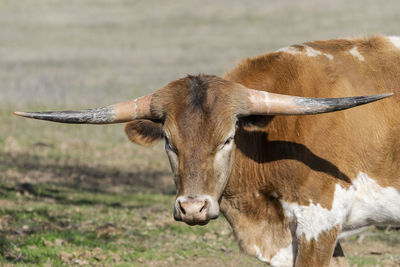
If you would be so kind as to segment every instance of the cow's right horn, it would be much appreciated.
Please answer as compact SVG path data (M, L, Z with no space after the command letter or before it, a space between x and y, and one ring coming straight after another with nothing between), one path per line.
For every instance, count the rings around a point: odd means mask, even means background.
M31 112L14 112L15 115L36 119L64 123L93 124L102 124L119 123L131 121L135 119L146 118L151 118L151 113L150 108L151 104L152 94L137 98L136 99L104 107L84 110L68 111Z
M315 98L294 96L272 93L250 89L247 88L248 100L248 108L247 113L253 115L298 115L317 114L343 110L372 102L391 96L394 93L388 93L372 95L337 98Z

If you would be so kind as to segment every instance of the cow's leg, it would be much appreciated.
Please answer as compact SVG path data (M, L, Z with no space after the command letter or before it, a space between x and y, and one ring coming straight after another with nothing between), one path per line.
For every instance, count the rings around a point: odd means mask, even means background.
M330 261L329 267L347 267L349 266L344 254L344 253L340 244L339 241L338 241L334 250L334 251L333 255Z
M332 256L335 248L337 239L339 232L339 225L329 230L326 230L318 234L317 238L308 238L307 233L302 233L301 235L297 235L297 242L298 248L295 267L312 267L329 266L331 261Z

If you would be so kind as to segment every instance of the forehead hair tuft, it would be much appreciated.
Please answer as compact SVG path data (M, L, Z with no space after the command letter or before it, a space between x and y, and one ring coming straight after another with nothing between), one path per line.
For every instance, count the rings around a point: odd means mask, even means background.
M209 87L209 84L211 77L207 75L199 74L201 75L191 76L193 75L188 75L186 81L190 99L190 106L194 109L203 109L205 103L207 99L207 91Z

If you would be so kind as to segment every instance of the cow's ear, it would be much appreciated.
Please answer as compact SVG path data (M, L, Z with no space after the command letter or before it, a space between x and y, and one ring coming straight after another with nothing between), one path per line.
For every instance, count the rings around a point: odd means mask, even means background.
M125 132L129 139L131 141L140 145L145 146L150 146L154 144L158 141L162 139L163 135L162 127L162 123L154 121L143 119L139 119L131 122L127 124L125 128Z

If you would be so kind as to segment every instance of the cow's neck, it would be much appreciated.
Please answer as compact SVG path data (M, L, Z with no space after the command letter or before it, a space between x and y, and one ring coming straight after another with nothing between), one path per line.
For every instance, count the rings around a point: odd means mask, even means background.
M280 193L281 187L286 187L286 190L293 190L289 187L294 184L286 183L291 178L275 180L273 177L268 177L275 173L278 177L285 166L272 164L261 163L254 160L250 160L244 153L236 150L236 162L233 168L232 173L223 195L220 208L225 217L228 221L233 229L236 238L242 250L250 255L256 256L259 260L264 261L277 266L289 266L293 264L297 249L296 240L292 238L291 227L289 220L285 217L279 200L275 198L274 193ZM331 266L347 266L347 264L339 244L338 243L330 265Z
M279 258L285 259L289 261L289 266L291 259L286 255L292 255L292 239L288 221L283 214L281 206L278 200L274 199L265 191L268 187L267 181L260 173L260 166L251 165L256 163L251 163L242 155L236 154L236 162L229 181L224 192L221 204L221 210L233 229L236 238L241 248L248 254L256 256L261 260L270 262L276 255L275 260ZM276 206L273 209L270 205Z

